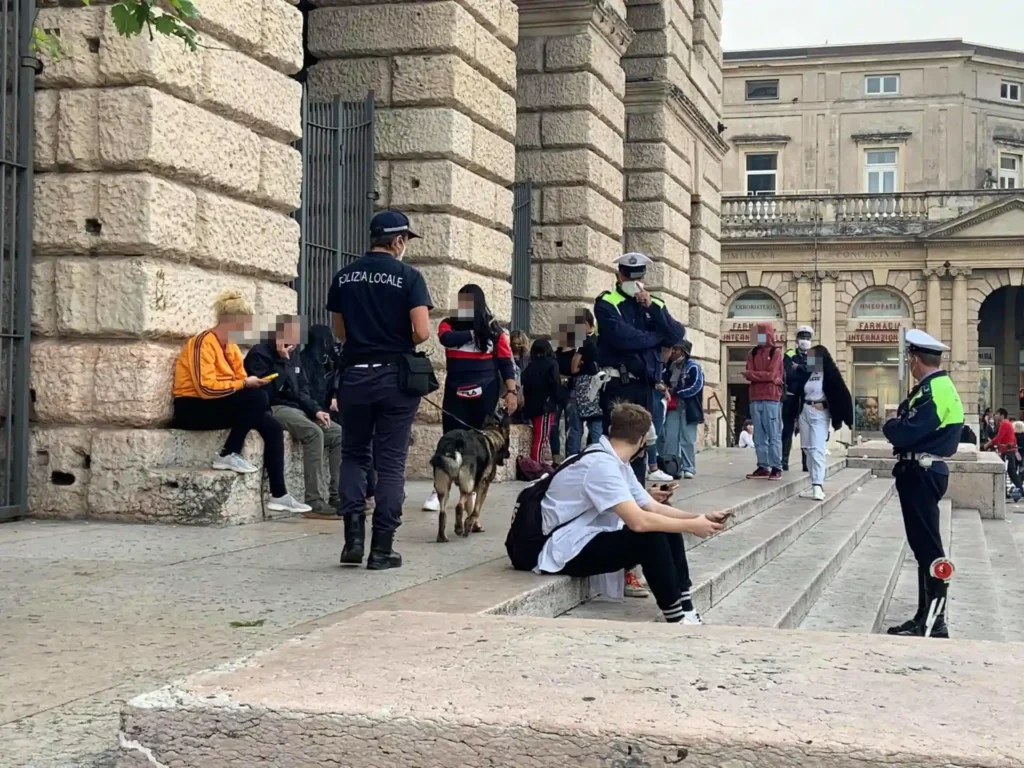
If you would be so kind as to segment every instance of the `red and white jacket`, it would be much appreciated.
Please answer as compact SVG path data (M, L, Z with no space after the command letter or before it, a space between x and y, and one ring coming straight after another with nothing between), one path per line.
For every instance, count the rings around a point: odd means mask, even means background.
M508 334L500 329L496 341L489 342L487 350L481 352L473 339L473 321L463 321L456 318L447 318L440 323L438 330L439 341L446 349L447 374L446 385L464 386L474 384L483 386L490 383L500 375L502 380L510 380L516 378L512 353Z

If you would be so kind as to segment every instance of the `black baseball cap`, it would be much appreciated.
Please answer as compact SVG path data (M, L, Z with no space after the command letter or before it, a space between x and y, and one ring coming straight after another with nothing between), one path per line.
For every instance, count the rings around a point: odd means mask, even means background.
M420 237L412 231L409 219L405 214L394 210L383 210L372 217L370 224L370 233L372 237L405 234L411 239Z

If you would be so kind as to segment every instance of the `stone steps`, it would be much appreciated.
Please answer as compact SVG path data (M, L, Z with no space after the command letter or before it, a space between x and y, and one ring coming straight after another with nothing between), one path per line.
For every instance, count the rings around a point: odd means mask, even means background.
M823 503L792 496L714 537L687 552L693 585L692 590L694 604L701 613L706 613L760 569L777 557L817 523L827 516L871 478L870 471L842 469L833 476L829 483L830 496ZM660 615L653 600L640 601L634 600L618 601L596 600L584 604L567 614L567 618L602 618L616 620L657 620Z
M756 626L792 629L800 623L839 570L854 551L892 495L894 488L892 479L876 479L869 481L797 539L791 546L745 581L709 611L705 618L713 625Z
M167 765L243 768L257 765L325 768L343 763L352 766L530 766L534 768L617 766L884 766L1001 768L1024 764L1024 702L1019 694L1024 645L980 643L963 640L930 643L883 636L796 632L759 628L633 624L402 612L367 614L284 643L272 650L182 680L129 701L122 710L118 751L120 768ZM936 727L936 691L947 691L952 679L957 693L942 698L941 721L957 727Z
M800 625L802 630L866 633L878 632L908 552L904 528L898 499L891 497L855 550L836 575L833 581L822 593Z
M1024 535L1024 518L1011 514L1006 521L994 520L981 520L989 555L996 597L1003 623L1004 640L1013 641L1024 641L1024 555L1024 537L1019 542L1015 540L1014 532L1019 531Z
M966 639L1004 641L1004 623L996 593L994 576L986 536L978 510L954 509L952 515L952 537L949 555L956 568L956 574L950 586L948 602L948 621L951 633Z

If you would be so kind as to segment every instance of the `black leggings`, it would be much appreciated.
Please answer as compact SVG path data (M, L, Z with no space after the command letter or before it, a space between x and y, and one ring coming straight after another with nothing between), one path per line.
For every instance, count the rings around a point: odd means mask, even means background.
M456 393L458 386L471 386L462 382L457 385L446 383L442 405L445 412L442 416L442 426L444 434L454 430L472 428L481 429L487 416L495 413L498 401L499 388L497 379L493 377L490 381L482 383L482 395L477 398L459 398Z
M215 399L180 397L174 398L174 413L173 426L180 429L194 431L231 429L220 455L241 454L246 437L250 431L256 430L264 441L264 464L267 470L271 494L276 498L287 494L284 473L283 429L270 412L269 398L266 392L257 388L244 388L226 397Z
M682 535L659 532L636 533L626 527L617 531L599 533L563 568L562 573L570 576L585 577L632 569L638 565L642 566L644 576L660 608L664 610L670 608L679 601L683 592L689 590L691 585Z

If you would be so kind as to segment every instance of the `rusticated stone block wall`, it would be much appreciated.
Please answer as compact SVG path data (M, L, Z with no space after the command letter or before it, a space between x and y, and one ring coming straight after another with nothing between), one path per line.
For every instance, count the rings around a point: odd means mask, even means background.
M519 32L519 14L513 0L432 0L424 2L389 2L385 0L320 0L310 16L308 46L319 61L310 68L308 84L310 98L360 100L372 89L377 107L376 137L378 205L407 211L421 239L412 242L406 259L422 271L436 306L432 314L434 325L454 311L458 289L467 282L481 285L496 316L506 323L511 317L511 277L513 195L516 167L516 48ZM411 477L430 477L429 460L441 432L439 411L424 401L414 428L407 473ZM443 367L444 355L435 336L425 346L438 368ZM440 404L440 392L430 398Z
M59 35L65 53L57 61L45 61L36 96L32 386L34 393L31 512L39 515L162 518L202 494L194 471L207 469L215 447L200 439L179 444L170 465L162 430L171 416L171 377L174 359L184 338L212 324L212 298L227 287L241 290L264 316L296 310L296 295L286 284L296 275L299 231L289 214L300 204L301 156L289 144L301 135L301 85L291 77L303 63L301 13L289 0L198 0L203 47L193 54L178 41L158 35L126 40L117 34L107 5L64 2L40 9L38 25ZM228 513L197 502L191 513L215 523L221 513L237 519L260 514L254 481L245 493L232 497ZM128 461L138 467L165 467L184 476L164 482L154 472L126 473L116 468Z

